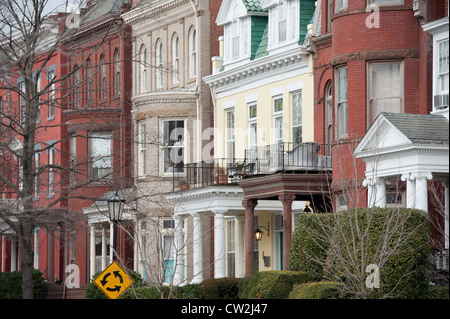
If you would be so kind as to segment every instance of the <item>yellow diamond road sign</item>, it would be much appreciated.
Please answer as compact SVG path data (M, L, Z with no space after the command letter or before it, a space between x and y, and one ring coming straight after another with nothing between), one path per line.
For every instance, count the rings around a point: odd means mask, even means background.
M112 299L116 299L132 285L134 281L124 270L119 264L114 261L94 280L94 284L109 298Z

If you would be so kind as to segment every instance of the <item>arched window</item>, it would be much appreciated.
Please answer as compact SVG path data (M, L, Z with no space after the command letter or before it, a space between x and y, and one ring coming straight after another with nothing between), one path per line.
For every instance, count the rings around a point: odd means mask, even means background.
M93 74L92 63L90 59L88 59L86 63L86 94L87 104L88 106L92 106L93 102Z
M332 84L329 80L325 88L325 132L326 144L331 144L333 139L333 106L332 99L333 95L332 88Z
M120 56L119 51L116 47L114 54L114 75L113 73L114 81L114 95L116 96L120 94Z
M172 78L173 84L177 84L179 81L179 39L178 37L175 33L172 39L172 75L173 73Z
M147 51L145 45L142 45L140 51L139 61L140 75L140 93L142 93L147 92L148 86L147 80L148 78L148 74L147 70L148 66L147 55Z
M102 54L100 58L100 63L99 67L100 71L100 100L105 100L106 98L106 69L105 56Z
M163 46L161 40L158 39L156 45L156 53L157 73L157 87L160 88L163 86Z
M80 92L79 88L80 78L80 74L79 69L77 64L75 64L73 68L73 106L74 108L78 108L80 105Z
M194 79L197 75L197 41L196 30L192 27L189 33L189 77Z

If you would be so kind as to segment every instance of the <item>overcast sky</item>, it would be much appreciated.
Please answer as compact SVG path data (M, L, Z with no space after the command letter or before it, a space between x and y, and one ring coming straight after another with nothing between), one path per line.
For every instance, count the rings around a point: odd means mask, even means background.
M48 0L48 2L46 8L46 12L50 12L54 11L57 12L61 12L65 11L66 7L66 0ZM73 12L73 10L77 10L79 6L78 4L81 0L68 0L68 12ZM84 0L83 3L85 2Z

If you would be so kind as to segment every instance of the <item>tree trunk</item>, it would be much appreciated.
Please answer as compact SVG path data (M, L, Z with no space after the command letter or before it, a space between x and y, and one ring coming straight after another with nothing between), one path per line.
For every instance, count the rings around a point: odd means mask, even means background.
M23 232L20 237L20 245L22 273L22 285L23 299L33 299L34 295L33 278L33 273L32 275L33 267L33 261L34 253L32 247L32 226L30 222L26 222L22 230Z

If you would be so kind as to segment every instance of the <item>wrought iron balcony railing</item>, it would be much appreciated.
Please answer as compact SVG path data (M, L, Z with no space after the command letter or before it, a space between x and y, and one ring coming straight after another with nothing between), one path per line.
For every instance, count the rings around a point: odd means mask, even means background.
M241 159L235 158L225 159L227 158L214 159L212 163L202 162L186 164L181 168L173 169L173 183L174 191L186 189L190 189L203 187L211 185L221 185L235 183L240 180L245 176L271 174L278 172L295 171L323 171L332 169L331 150L331 145L323 145L311 143L280 143L259 147L252 148L245 151L245 158Z

